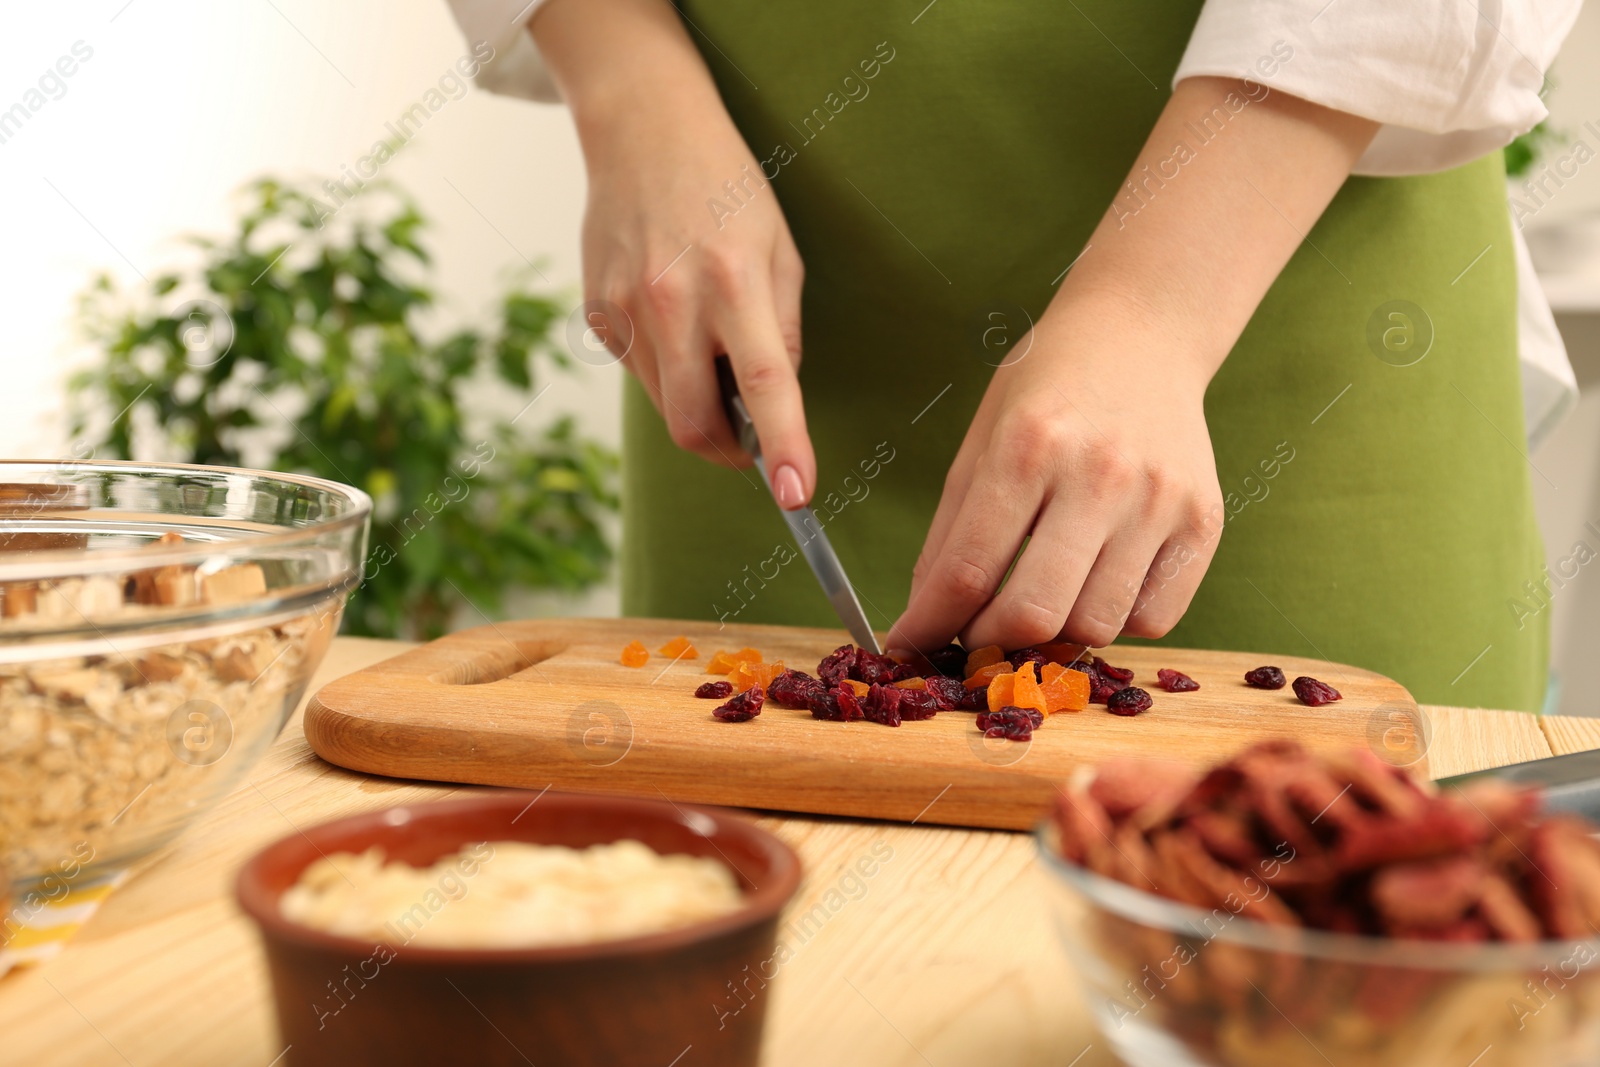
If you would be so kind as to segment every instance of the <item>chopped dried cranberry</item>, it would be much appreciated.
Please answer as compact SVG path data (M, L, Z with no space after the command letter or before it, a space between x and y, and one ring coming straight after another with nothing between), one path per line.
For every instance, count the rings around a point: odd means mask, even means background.
M1031 662L1041 666L1049 662L1048 657L1037 648L1027 647L1013 652L1008 655L1007 660L1014 669L1020 669L1024 663Z
M731 722L740 722L747 721L759 715L765 698L765 691L761 686L756 685L733 697L713 711L713 716L722 721Z
M989 686L985 685L972 689L967 689L963 685L964 693L962 701L958 706L958 710L983 712L988 710L987 694Z
M1030 740L1033 730L1042 725L1043 715L1035 709L1006 706L994 712L985 711L978 714L976 724L985 736L1020 741Z
M711 681L701 684L695 691L694 695L699 698L714 699L723 699L733 694L733 687L730 682L723 680L721 681Z
M820 687L808 695L807 705L815 719L829 721L846 721L845 716L835 692Z
M899 727L902 718L899 709L902 697L907 691L889 685L873 684L864 700L860 701L860 708L863 715L867 720L893 727Z
M858 651L855 669L850 676L871 685L892 683L895 679L895 672L901 665L886 655L878 655L862 649Z
M768 688L768 698L775 704L782 707L794 709L803 709L810 706L810 696L813 691L823 690L822 683L803 672L791 669L783 672L776 677Z
M854 689L846 684L832 691L842 715L841 721L859 721L865 717L861 702Z
M1158 674L1158 683L1161 688L1169 692L1187 692L1199 690L1200 685L1189 676L1179 671L1168 669L1159 669Z
M1255 688L1274 690L1283 688L1286 683L1286 678L1282 670L1276 666L1269 665L1256 668L1247 672L1244 676L1246 684Z
M959 709L968 692L961 680L940 675L925 678L925 690L937 699L941 710Z
M933 718L943 706L935 694L927 690L897 690L899 693L898 712L902 721L919 721Z
M1315 707L1342 699L1342 694L1331 686L1308 676L1296 677L1292 684L1293 690L1302 703Z
M897 664L892 673L892 681L900 681L922 676L922 672L918 666L912 663Z
M1151 708L1153 702L1148 692L1143 689L1129 686L1118 690L1110 695L1107 701L1107 708L1111 713L1124 716L1133 716Z
M929 663L939 675L959 680L965 677L965 666L968 652L958 644L952 643L928 656Z
M855 669L858 650L852 643L840 647L828 655L819 663L817 676L828 689L836 688L845 679L851 677Z
M1110 679L1125 682L1131 681L1135 676L1132 669L1119 668L1109 665L1103 658L1096 656L1093 660L1093 665L1105 676Z

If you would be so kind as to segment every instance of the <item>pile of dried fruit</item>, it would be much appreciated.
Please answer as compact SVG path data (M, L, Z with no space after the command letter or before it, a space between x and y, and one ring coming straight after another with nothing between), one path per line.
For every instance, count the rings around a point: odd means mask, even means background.
M1113 713L1131 716L1152 706L1148 693L1128 685L1134 672L1111 666L1098 656L1086 661L1084 646L1057 642L1008 653L995 645L968 651L955 643L930 655L921 663L904 662L847 643L822 658L814 676L785 666L781 660L766 663L758 649L715 652L706 673L729 675L726 682L704 682L694 695L717 700L759 689L761 696L752 708L730 701L712 713L724 721L748 721L766 699L783 708L811 711L816 719L841 722L870 721L890 726L931 718L941 710L978 711L977 726L986 736L1027 741L1048 715L1085 709L1092 701L1105 702ZM1189 676L1174 671L1162 671L1162 686L1175 693L1200 688Z
M1540 817L1538 795L1489 780L1462 791L1435 792L1364 749L1337 755L1313 755L1291 740L1259 743L1202 775L1136 761L1105 766L1087 784L1062 791L1056 814L1063 856L1103 874L1198 907L1216 907L1252 873L1273 890L1250 914L1261 921L1351 933L1449 940L1529 941L1545 937L1587 937L1600 928L1600 848L1583 822L1567 816ZM1273 858L1279 861L1271 875L1258 869ZM1550 871L1569 875L1551 881Z
M1348 934L1446 942L1586 941L1600 932L1600 848L1591 825L1569 815L1541 815L1539 795L1492 781L1441 793L1363 750L1315 756L1290 740L1259 743L1206 773L1136 760L1112 764L1062 790L1051 824L1061 856L1098 874L1211 913L1204 926L1176 934L1096 909L1088 920L1096 950L1115 965L1106 978L1119 1017L1152 1009L1162 1025L1202 1052L1205 1062L1312 1063L1303 1053L1307 1039L1335 1062L1412 1063L1396 1035L1409 1028L1436 1044L1449 1036L1437 1002L1450 987L1501 1017L1527 974L1474 975L1418 966L1333 961L1283 948L1272 951L1226 937L1228 924L1239 919ZM1499 978L1492 998L1471 985ZM1468 1060L1492 1037L1474 1033ZM1563 987L1579 974L1576 967L1563 975ZM1535 1057L1514 1062L1569 1062Z

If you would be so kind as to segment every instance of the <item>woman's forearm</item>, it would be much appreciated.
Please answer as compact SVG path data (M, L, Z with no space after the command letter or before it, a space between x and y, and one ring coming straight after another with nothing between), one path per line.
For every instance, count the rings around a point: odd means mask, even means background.
M1129 325L1158 334L1175 373L1194 372L1209 382L1274 280L1339 189L1377 129L1375 123L1268 89L1265 85L1218 78L1192 78L1179 84L1086 249L1063 283L1047 315L1083 329L1085 315L1115 331ZM1347 284L1331 264L1328 284Z
M677 110L686 120L709 111L720 113L723 107L710 73L669 0L551 0L534 15L529 28L577 124L591 167L597 162L590 149L602 147L593 134L603 127L609 129L644 111Z

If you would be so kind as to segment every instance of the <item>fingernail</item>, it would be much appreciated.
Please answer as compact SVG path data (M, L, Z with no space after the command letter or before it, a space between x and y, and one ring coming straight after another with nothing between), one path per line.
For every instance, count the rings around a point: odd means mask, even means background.
M779 466L772 480L774 495L781 508L785 510L795 510L803 505L803 486L798 472L790 465Z

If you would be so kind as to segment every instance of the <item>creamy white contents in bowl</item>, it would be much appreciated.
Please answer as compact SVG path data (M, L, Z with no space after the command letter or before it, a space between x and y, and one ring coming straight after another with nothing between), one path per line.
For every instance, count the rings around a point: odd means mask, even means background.
M329 933L399 946L410 944L444 948L520 948L616 940L686 926L737 910L743 896L730 868L715 859L678 854L661 855L635 839L577 849L512 841L470 844L423 869L387 859L376 846L360 854L338 852L313 862L281 897L280 910L286 919Z

